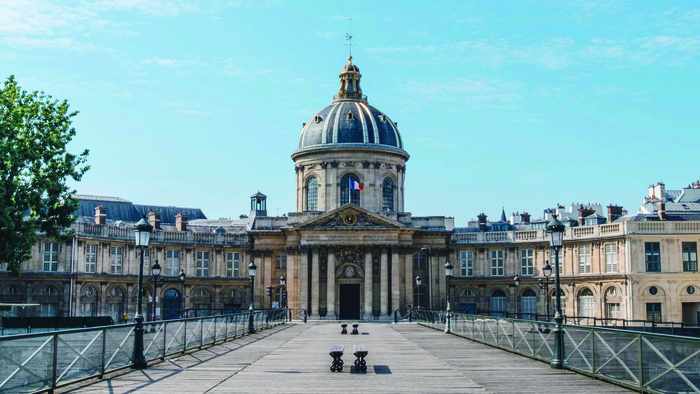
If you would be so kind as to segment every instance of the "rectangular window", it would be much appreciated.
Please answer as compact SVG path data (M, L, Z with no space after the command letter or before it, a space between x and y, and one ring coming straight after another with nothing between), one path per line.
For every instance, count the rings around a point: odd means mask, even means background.
M620 304L618 303L607 303L606 306L606 314L607 318L612 319L616 319L619 317L620 309Z
M150 250L149 248L145 248L143 249L144 259L144 265L143 267L144 271L144 275L148 276L151 272L150 254Z
M578 255L579 261L579 274L587 273L591 273L591 252L590 245L585 245L583 246L579 246L578 250L579 256Z
M618 271L618 263L617 256L618 258L617 249L617 244L613 243L606 243L605 246L605 250L606 272L610 273Z
M58 243L44 243L43 267L43 271L58 271L58 254L59 252L58 247Z
M491 252L491 276L504 276L504 250L496 250Z
M176 250L166 250L166 276L178 276L180 269L180 251Z
M530 276L534 275L534 249L522 249L521 252L521 275L526 276Z
M474 275L473 266L473 251L461 251L460 254L461 267L460 270L460 276L465 277L469 277Z
M287 255L283 253L278 253L276 256L276 269L285 269L286 271L287 265Z
M227 277L236 278L240 276L240 253L236 252L228 252L227 255Z
M682 249L683 271L690 272L698 272L697 246L697 242L682 242Z
M112 274L122 274L123 252L122 247L111 247L110 272Z
M645 242L645 250L646 272L660 272L660 242Z
M89 245L91 244L86 244L85 251L85 271L88 273L95 273L96 271L97 244Z
M415 252L413 255L413 263L414 269L420 269L424 268L425 257L423 253L421 252Z
M57 304L40 304L41 306L41 317L56 317L57 309Z
M209 260L210 252L197 252L197 277L209 277Z
M662 321L661 316L661 303L646 303L647 319L647 321L651 321L658 322Z

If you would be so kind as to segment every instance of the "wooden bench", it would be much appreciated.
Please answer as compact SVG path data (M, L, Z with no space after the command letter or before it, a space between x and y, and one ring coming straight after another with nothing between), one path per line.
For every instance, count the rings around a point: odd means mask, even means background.
M347 335L347 323L342 323L344 324L341 324L342 329L341 334L345 335L346 333Z
M356 323L352 325L353 327L353 331L352 329L351 335L357 335L359 334L358 330L359 324Z
M356 358L355 363L354 362L356 372L367 372L367 367L365 359L368 353L367 347L364 345L354 345L353 352Z
M332 345L329 353L332 358L333 356L333 361L330 367L330 372L342 372L343 366L343 362L341 358L344 352L344 345Z

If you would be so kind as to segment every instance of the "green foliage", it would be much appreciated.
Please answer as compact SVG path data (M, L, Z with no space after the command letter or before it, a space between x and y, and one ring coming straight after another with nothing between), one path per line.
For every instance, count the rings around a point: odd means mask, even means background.
M71 120L78 112L69 112L68 101L59 102L41 92L28 93L19 87L14 76L10 76L0 89L0 193L0 263L8 263L7 269L12 276L20 276L20 263L31 258L31 249L38 231L58 240L64 240L72 234L65 231L75 220L73 214L77 209L78 201L71 196L77 191L70 190L66 184L68 177L78 182L89 168L85 163L88 155L88 149L77 155L67 152L66 146L76 134Z

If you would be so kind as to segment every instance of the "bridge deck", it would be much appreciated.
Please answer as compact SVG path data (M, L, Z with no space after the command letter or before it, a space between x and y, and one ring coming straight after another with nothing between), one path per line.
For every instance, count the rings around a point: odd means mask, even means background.
M360 335L340 335L340 324L317 323L282 326L186 355L170 359L142 371L131 371L85 386L74 388L69 392L104 392L213 393L266 391L300 393L339 391L346 392L412 392L509 393L519 392L598 393L629 392L625 389L570 372L552 370L546 364L414 324L360 324ZM358 343L368 346L367 373L354 373L351 368L355 357L347 352L344 357L345 367L342 373L331 373L329 369L332 359L328 354L328 349L335 344L345 345L347 349Z

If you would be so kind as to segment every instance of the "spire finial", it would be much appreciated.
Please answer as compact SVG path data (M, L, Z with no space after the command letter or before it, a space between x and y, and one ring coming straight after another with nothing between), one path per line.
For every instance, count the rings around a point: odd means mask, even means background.
M350 19L350 33L346 33L345 38L348 43L345 44L349 47L349 61L353 60L352 59L352 49L354 36L352 34L352 19Z

